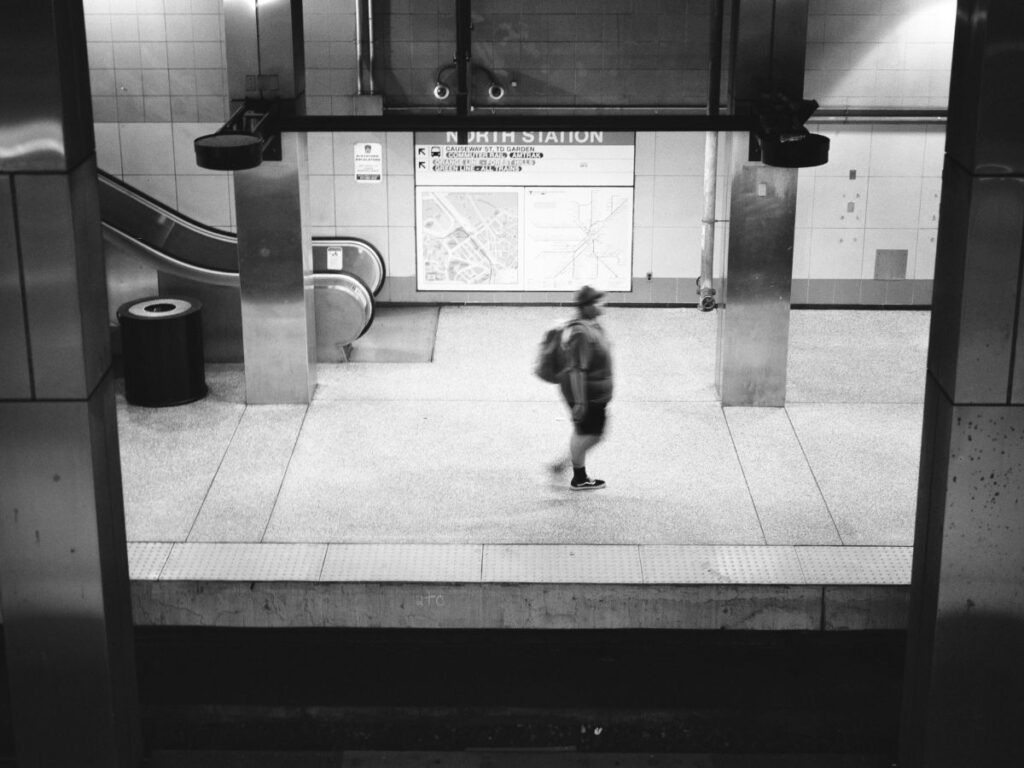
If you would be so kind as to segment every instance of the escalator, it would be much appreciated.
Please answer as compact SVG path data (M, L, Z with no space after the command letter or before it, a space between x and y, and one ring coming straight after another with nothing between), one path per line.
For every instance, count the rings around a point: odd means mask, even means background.
M116 326L116 310L121 304L144 296L182 294L199 299L203 305L204 348L208 362L240 362L242 358L241 316L236 235L198 223L104 172L98 171L99 193L107 267L109 314L112 324ZM385 266L381 254L370 243L356 238L313 238L313 283L314 288L318 361L339 362L346 360L349 346L368 331L373 321L375 300L385 281Z

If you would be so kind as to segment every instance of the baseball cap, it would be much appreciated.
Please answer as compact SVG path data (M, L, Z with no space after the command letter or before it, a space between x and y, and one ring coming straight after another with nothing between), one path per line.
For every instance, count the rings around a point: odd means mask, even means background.
M605 294L589 285L585 285L576 292L575 299L577 306L585 306L590 305L604 298Z

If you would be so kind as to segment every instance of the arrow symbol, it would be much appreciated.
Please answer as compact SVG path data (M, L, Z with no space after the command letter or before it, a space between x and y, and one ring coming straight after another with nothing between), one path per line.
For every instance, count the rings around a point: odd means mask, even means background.
M426 169L426 162L424 161L419 161L418 164L418 168L421 169Z
M425 155L426 151L425 147L418 147L418 155Z

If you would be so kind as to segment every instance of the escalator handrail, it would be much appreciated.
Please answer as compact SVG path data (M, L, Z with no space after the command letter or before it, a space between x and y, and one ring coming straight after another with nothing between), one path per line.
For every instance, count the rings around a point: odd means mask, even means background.
M162 215L180 225L197 233L220 241L226 244L237 245L237 234L213 227L190 218L120 180L107 172L97 169L98 180L111 188L145 206L156 210ZM377 261L383 266L384 260L379 251L372 243L357 237L327 237L320 236L312 238L312 242L318 245L343 247L347 245L365 248L375 256ZM121 237L127 237L132 243L146 245L141 241L105 221L103 226L112 227ZM183 265L192 263L174 259ZM208 269L193 264L199 269Z
M138 250L144 260L155 268L178 277L217 286L239 288L239 273L202 267L178 259L138 239L109 223L103 222L104 234L114 240L128 245ZM348 290L355 276L337 272L312 273L308 279L314 288L337 289ZM360 284L366 285L359 279Z
M237 243L237 236L230 232L209 226L190 218L141 191L123 182L107 172L97 169L97 177L100 182L146 207L157 210L161 215L186 228L205 236L233 245Z

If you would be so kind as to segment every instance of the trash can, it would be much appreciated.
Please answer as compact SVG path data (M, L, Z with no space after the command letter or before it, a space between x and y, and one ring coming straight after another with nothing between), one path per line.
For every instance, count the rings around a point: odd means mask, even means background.
M123 364L126 400L131 404L155 407L179 405L200 399L207 394L203 346L201 313L202 305L198 300L182 297L151 297L124 303L116 312L121 330Z

